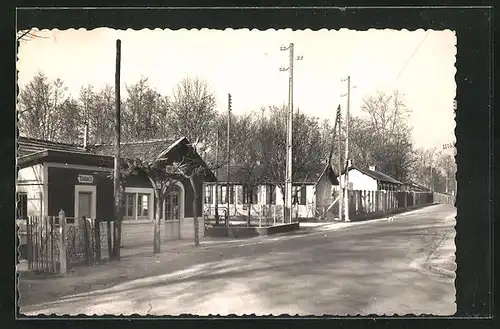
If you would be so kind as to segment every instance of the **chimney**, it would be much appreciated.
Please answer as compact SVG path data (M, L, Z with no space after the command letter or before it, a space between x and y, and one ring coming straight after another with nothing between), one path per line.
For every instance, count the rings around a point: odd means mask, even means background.
M86 122L84 128L83 145L84 149L86 150L88 146L88 125Z
M369 170L374 171L376 171L376 167L374 165L370 165L369 168Z

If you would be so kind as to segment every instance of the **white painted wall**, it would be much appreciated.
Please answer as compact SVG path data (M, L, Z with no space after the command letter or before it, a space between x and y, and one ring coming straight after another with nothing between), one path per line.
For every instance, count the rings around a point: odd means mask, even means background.
M270 213L274 213L273 205L266 206L266 195L268 186L264 185L259 187L258 198L257 204L252 204L250 212L251 216L254 217L264 216ZM306 185L306 205L298 205L298 216L304 218L310 218L315 216L316 200L315 189L313 185ZM247 204L230 204L230 215L232 216L236 215L243 216L247 216L248 212ZM212 202L209 204L204 204L204 212L208 214L213 214L215 206L215 186L212 189ZM276 204L279 209L283 206L283 202L281 189L277 186L276 191ZM227 203L217 205L219 208L219 214L223 214L222 208L226 209ZM242 193L243 187L240 185L236 185L237 193ZM278 209L278 214L282 211Z
M44 184L45 182L43 166L42 164L38 164L33 166L25 168L19 169L17 174L17 178L16 191L19 192L27 193L27 216L40 216L43 210L44 194Z
M362 173L355 169L350 169L348 177L350 185L350 189L356 190L377 191L377 181L371 177ZM345 174L342 175L342 181L345 181Z

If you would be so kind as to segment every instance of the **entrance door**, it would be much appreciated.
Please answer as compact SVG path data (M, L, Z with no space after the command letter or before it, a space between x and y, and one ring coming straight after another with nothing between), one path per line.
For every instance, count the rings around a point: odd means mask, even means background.
M167 220L180 220L180 203L179 201L180 189L177 185L173 191L169 192L167 195L165 202L165 214L164 218Z
M91 218L92 216L92 194L93 193L89 192L80 191L78 195L78 213L80 218Z

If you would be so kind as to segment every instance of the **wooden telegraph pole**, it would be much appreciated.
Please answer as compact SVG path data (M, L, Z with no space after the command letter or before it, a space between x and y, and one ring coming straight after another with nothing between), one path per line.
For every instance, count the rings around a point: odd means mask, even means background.
M338 206L339 204L338 211L339 209L338 216L338 220L341 221L342 219L343 209L342 204L343 206L343 195L342 178L341 173L342 175L342 158L341 151L342 147L341 140L341 106L339 105L337 110L338 130L338 177L339 187Z
M215 200L215 217L216 225L220 224L219 223L218 204L219 200L218 195L219 190L218 192L219 187L218 182L219 174L218 176L219 170L219 158L218 154L219 144L219 130L217 127L216 145L215 156L216 160L215 173L217 179L215 181L215 196L214 194Z
M121 209L120 168L120 154L121 132L121 124L120 115L121 117L120 80L121 54L121 40L117 39L116 42L116 60L115 83L115 139L114 162L114 199L115 203L114 212L114 239L113 258L119 261L120 257L121 213Z
M343 219L347 222L350 222L349 215L349 180L348 176L349 170L349 132L350 110L350 91L351 87L350 82L350 75L347 78L347 97L346 120L346 126L345 131L346 129L345 153L345 161L346 165L345 166L346 170L344 175L345 179L344 186L345 186L344 197L344 212L345 218Z
M229 211L230 209L230 131L231 115L232 101L231 94L228 94L228 109L227 130L227 183L226 187L227 215L227 225L229 231L230 221Z

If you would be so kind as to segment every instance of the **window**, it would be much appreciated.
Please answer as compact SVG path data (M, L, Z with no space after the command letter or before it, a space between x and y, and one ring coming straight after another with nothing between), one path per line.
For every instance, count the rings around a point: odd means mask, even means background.
M253 187L252 192L252 198L251 203L253 204L257 204L258 202L258 198L259 190L260 190L258 186L254 186L256 187Z
M149 217L149 195L147 194L137 194L138 198L137 207L138 211L137 213L137 217Z
M225 186L220 186L219 197L219 204L223 204L227 203L227 186L223 185ZM234 185L230 185L229 188L229 202L230 204L234 204Z
M274 185L267 185L266 188L266 204L272 204L272 205L276 204L276 186Z
M305 205L306 203L306 187L305 185L303 186L293 186L292 189L292 203L294 204Z
M17 199L16 219L25 219L27 216L27 203L28 199L27 197L27 193L19 192L18 191L17 198Z
M125 198L125 212L124 216L126 217L135 218L136 211L134 210L136 209L135 207L136 201L135 203L136 194L126 193Z
M259 190L258 186L253 187L250 191L250 189L249 186L245 186L244 184L243 189L243 203L246 204L257 204L258 202L258 194Z
M213 185L206 185L205 188L205 204L212 204L213 202Z
M226 197L226 186L220 186L219 189L219 204L223 204L227 202Z
M149 196L150 195L146 194L126 193L125 198L125 212L124 217L127 217L129 219L133 219L141 217L149 217Z

